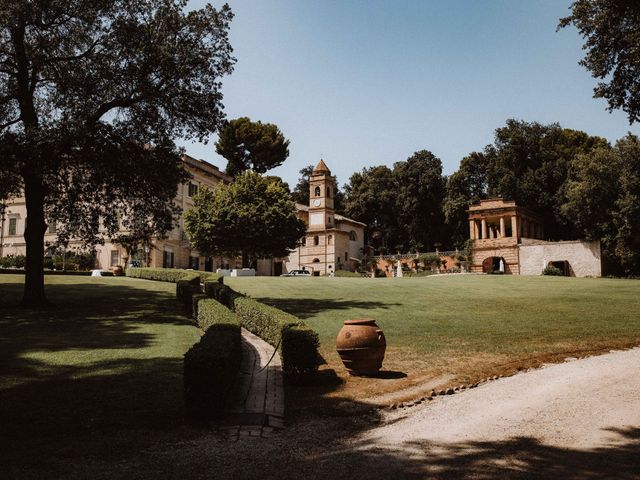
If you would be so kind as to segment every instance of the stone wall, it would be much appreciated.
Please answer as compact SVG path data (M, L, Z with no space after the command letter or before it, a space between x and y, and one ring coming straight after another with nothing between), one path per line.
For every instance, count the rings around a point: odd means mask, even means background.
M600 241L589 242L584 241L542 242L529 242L519 245L520 275L540 275L545 267L551 262L568 261L571 276L582 277L590 276L597 277L602 276Z

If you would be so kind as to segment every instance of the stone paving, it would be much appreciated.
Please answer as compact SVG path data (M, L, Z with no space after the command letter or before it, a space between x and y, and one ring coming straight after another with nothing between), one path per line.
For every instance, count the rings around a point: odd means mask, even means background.
M267 437L272 435L275 429L284 428L284 391L282 365L279 353L273 353L275 348L247 330L242 329L242 360L241 367L229 400L229 406L225 413L225 425L218 429L233 439L238 439L242 437Z

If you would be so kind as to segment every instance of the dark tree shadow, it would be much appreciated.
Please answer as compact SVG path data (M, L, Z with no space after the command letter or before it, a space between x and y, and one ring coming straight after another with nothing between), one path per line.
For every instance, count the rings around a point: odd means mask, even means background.
M283 298L261 297L255 299L261 302L275 307L295 315L302 319L309 318L319 313L333 310L368 309L389 309L401 305L398 303L393 303L373 301L349 300L336 300L321 298Z

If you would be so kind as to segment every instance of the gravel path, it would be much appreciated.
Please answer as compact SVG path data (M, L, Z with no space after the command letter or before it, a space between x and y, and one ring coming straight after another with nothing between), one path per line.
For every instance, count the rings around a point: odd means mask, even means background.
M353 442L353 449L373 458L387 458L387 473L404 471L404 478L640 478L640 347L556 365L498 380L452 396L438 397L431 402L387 415L385 424L363 434Z

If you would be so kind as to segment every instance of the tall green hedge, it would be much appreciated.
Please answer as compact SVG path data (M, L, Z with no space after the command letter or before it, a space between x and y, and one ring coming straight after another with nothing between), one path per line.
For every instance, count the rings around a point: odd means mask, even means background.
M310 375L317 370L319 362L319 356L318 352L319 342L318 334L302 321L296 317L276 308L261 303L253 299L236 294L233 303L234 310L238 317L243 327L260 337L271 345L277 346L280 341L284 373L289 377L297 377Z
M240 326L236 319L236 323L217 323L210 326L200 340L184 356L184 392L186 412L188 417L195 423L216 418L223 412L228 397L240 367L241 357L241 339ZM204 302L200 302L200 313L202 311Z
M184 278L184 275L197 275L201 282L212 281L221 281L221 276L214 272L208 272L195 270L191 270L167 268L128 268L126 271L126 275L130 277L137 278L175 283L179 280Z

